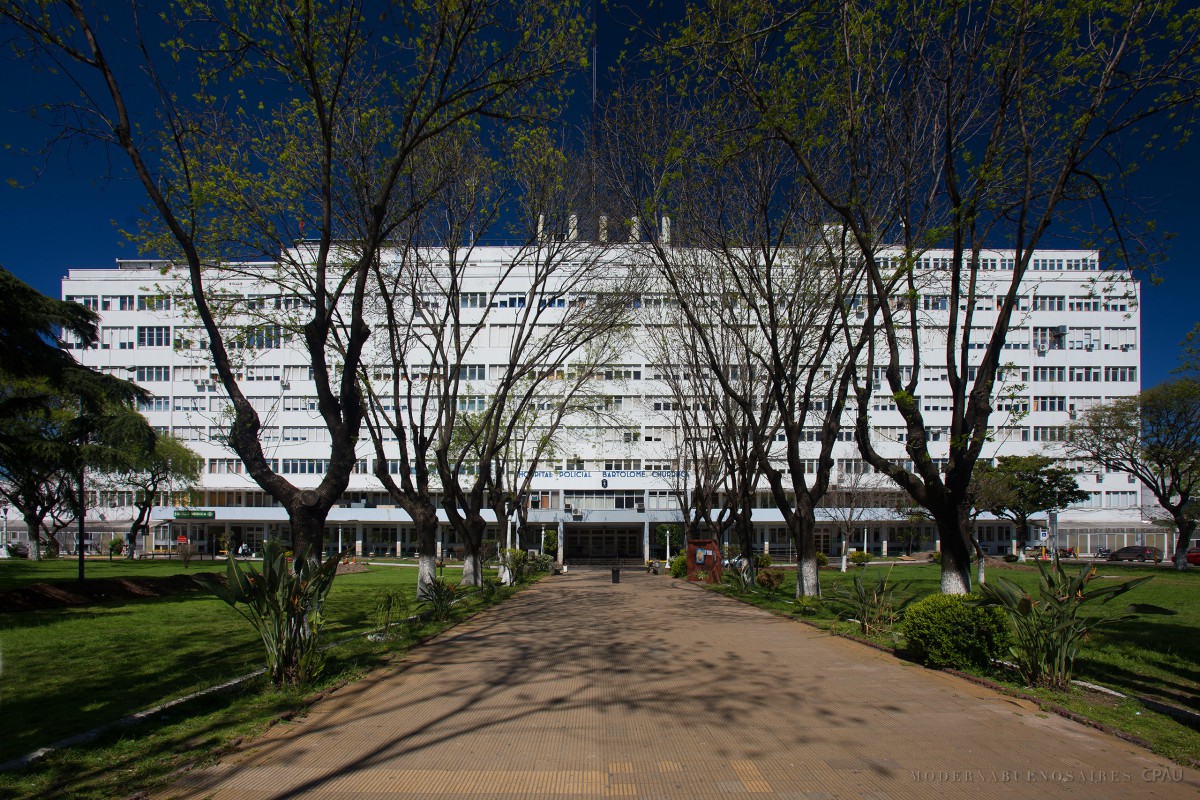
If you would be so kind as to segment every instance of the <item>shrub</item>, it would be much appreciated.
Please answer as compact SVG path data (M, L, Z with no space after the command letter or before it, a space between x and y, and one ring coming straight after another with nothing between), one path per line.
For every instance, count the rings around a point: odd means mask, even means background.
M1019 561L1019 556L1010 553L1003 556L1003 560L1008 563L1015 563Z
M818 568L828 566L829 560L828 555L822 551L818 551L816 554L816 561Z
M530 571L530 557L526 551L518 549L504 549L500 554L500 563L509 571L509 580L513 585L524 583L528 578Z
M289 565L288 552L277 540L268 540L265 546L261 573L249 566L244 567L231 555L227 558L227 581L196 578L197 582L235 609L256 628L266 650L268 675L276 685L305 683L319 675L325 661L318 645L318 636L323 622L322 607L336 573L339 557L334 555L324 562L302 555Z
M503 584L496 578L489 576L483 578L480 588L480 596L485 602L490 603L495 601L503 586Z
M888 585L891 570L890 566L882 577L869 585L864 579L866 571L855 573L852 586L848 589L844 587L837 588L835 601L839 604L844 615L851 621L857 622L864 636L891 626L904 604L897 605L894 600L894 587Z
M1031 686L1063 690L1069 687L1079 645L1091 630L1131 619L1138 614L1175 614L1171 610L1143 604L1128 606L1127 613L1114 615L1082 614L1082 606L1094 602L1105 603L1154 577L1148 576L1120 583L1088 588L1096 576L1093 564L1085 563L1075 576L1069 576L1060 563L1056 553L1051 567L1037 561L1040 577L1036 597L1009 580L1001 578L980 587L983 597L977 602L982 606L1002 608L1013 621L1016 642L1011 651L1021 677Z
M760 570L772 567L773 561L770 555L765 553L761 553L755 556L754 563L755 568Z
M934 563L941 563L942 553L939 551L933 551L929 553L929 560Z
M673 578L685 578L687 574L687 564L686 553L679 553L670 560L670 573Z
M760 569L757 574L756 579L758 586L762 588L767 595L772 597L777 594L781 587L783 582L783 574L780 570L764 569Z
M873 557L871 553L863 551L855 551L849 555L849 561L856 566L865 566L873 560Z
M115 536L109 540L108 547L110 562L114 557L122 555L124 549L124 541L120 536Z
M377 593L374 611L376 630L371 639L381 641L391 638L391 627L395 624L403 624L411 613L411 605L407 594L399 589L386 589Z
M457 598L458 588L455 584L436 578L426 588L423 602L427 604L430 614L435 621L445 621L449 619L455 602Z
M180 542L177 547L177 553L186 569L190 568L191 559L196 555L196 547L189 542Z
M548 552L531 556L528 562L528 569L534 573L550 572L554 559Z
M900 629L907 642L907 649L912 656L932 668L950 667L955 669L984 668L1007 652L1011 639L1008 622L999 610L979 607L965 597L938 593L926 596L908 608L900 624Z

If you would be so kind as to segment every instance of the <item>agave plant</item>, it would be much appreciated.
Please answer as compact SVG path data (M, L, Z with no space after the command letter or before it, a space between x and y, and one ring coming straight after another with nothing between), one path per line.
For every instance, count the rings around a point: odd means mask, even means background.
M232 555L228 558L226 581L197 578L198 583L232 607L252 624L259 634L266 651L267 672L271 680L278 685L306 683L319 675L325 660L318 646L319 633L323 623L323 604L336 574L339 556L332 556L323 563L301 554L290 564L287 551L278 540L269 540L265 545L261 574L251 566L243 566Z
M1011 650L1017 670L1027 685L1063 690L1069 686L1080 644L1090 631L1131 619L1140 614L1175 614L1172 610L1144 604L1129 606L1124 613L1112 615L1084 613L1083 606L1096 603L1103 605L1154 577L1146 576L1121 583L1095 587L1091 584L1097 577L1093 564L1084 564L1076 575L1070 576L1062 566L1056 553L1052 566L1036 562L1041 575L1036 596L1003 577L981 585L982 597L976 601L979 605L1000 607L1007 612L1013 623L1016 642Z

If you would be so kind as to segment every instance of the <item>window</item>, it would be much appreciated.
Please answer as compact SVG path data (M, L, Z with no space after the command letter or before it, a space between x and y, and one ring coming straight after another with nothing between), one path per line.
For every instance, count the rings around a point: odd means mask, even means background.
M205 428L197 426L175 426L172 431L174 436L181 441L204 441L206 438Z
M1016 327L1010 329L1006 338L1003 344L1003 349L1009 350L1013 349L1022 350L1027 350L1030 348L1029 329L1022 327ZM973 343L972 347L978 349L982 349L986 348L988 339L991 334L989 329L987 336L977 343Z
M1071 296L1068 302L1068 310L1074 312L1095 312L1101 310L1101 302L1099 298L1084 296Z
M873 397L871 409L874 411L897 411L896 403L894 397L880 395Z
M100 304L100 310L105 311L114 310L127 311L134 310L135 306L133 296L102 296Z
M1033 441L1038 442L1061 442L1067 440L1066 428L1061 426L1035 426L1033 429Z
M137 329L137 347L166 347L170 345L171 339L171 328L168 326L139 326Z
M1040 258L1034 258L1031 262L1031 269L1034 271L1061 271L1064 267L1064 259Z
M303 475L307 474L314 475L324 475L328 468L329 459L282 459L282 460L282 473L286 474Z
M171 297L167 295L153 295L149 296L137 296L137 310L142 311L170 311L172 306Z
M462 293L459 297L459 307L465 309L481 309L487 307L487 293ZM435 298L427 294L424 298L428 306L430 300L437 300L432 305L432 307L440 306L440 298Z
M314 396L285 396L283 399L283 411L316 411L318 407L318 399Z
M1063 296L1049 295L1039 295L1034 297L1033 309L1037 311L1063 311L1065 307L1065 299Z
M66 299L69 302L74 302L80 304L93 311L99 310L99 302L97 296L90 296L68 295Z
M608 381L641 380L641 370L628 367L618 367L605 367L603 370L603 379Z
M1067 349L1074 350L1082 350L1090 352L1098 349L1100 340L1100 328L1081 328L1071 327L1067 337Z
M170 397L152 397L139 401L139 410L143 412L170 411Z
M1066 368L1061 366L1056 367L1034 367L1033 378L1034 382L1061 382L1066 380Z
M1058 326L1054 327L1034 327L1033 332L1033 342L1034 348L1040 351L1065 349L1066 326Z
M185 412L198 412L203 411L206 404L204 397L174 397L174 410Z
M947 412L952 410L953 402L953 398L947 397L925 397L922 404L922 410L929 412L945 411Z
M149 382L166 382L170 380L170 368L165 366L157 366L153 367L136 367L136 381L140 383Z
M651 408L655 411L672 411L677 409L678 405L674 400L663 398L656 398L651 400Z
M582 471L586 470L585 461L579 458L567 458L565 464L565 470L570 471Z
M1104 311L1128 312L1130 303L1126 298L1105 298L1102 306Z
M282 441L289 442L329 441L330 435L326 427L318 426L290 427L284 426L282 434Z
M245 381L270 381L277 382L280 380L281 366L268 366L248 366L245 370Z
M1132 508L1138 506L1138 493L1135 491L1113 491L1109 492L1105 492L1105 505L1110 508Z
M1069 367L1069 380L1072 382L1099 382L1101 379L1101 371L1099 367L1073 367Z
M1125 367L1104 367L1105 381L1128 382L1132 382L1137 381L1137 368L1132 366Z
M486 376L486 365L460 365L458 372L459 380L485 380Z
M1136 349L1137 338L1136 337L1136 328L1128 327L1122 328L1106 328L1104 332L1104 349L1108 349L1126 351Z
M208 466L208 474L242 474L244 470L243 464L239 459L231 458L219 458L215 459L209 459Z
M458 410L464 412L483 412L486 408L486 398L482 396L463 396L458 398L457 403Z
M1035 396L1034 401L1034 411L1058 412L1066 411L1066 398L1062 396Z
M603 463L603 469L606 471L631 470L641 470L641 463L640 459L606 459Z
M927 295L923 297L923 309L927 311L944 311L949 309L948 297L944 295Z

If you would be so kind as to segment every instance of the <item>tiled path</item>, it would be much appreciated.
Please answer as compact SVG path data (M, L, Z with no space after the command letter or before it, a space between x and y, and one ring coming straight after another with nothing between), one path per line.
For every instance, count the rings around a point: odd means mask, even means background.
M423 648L399 668L377 673L318 702L304 720L281 725L217 767L185 774L165 797L258 800L262 798L712 797L859 798L1200 798L1200 776L1110 737L942 673L933 672L679 582L627 570L615 586L607 570L552 577Z

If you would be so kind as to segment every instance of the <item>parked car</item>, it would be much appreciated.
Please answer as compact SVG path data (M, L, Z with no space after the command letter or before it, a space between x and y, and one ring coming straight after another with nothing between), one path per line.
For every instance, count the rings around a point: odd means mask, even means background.
M1191 548L1186 551L1186 559L1188 564L1200 566L1200 547L1194 547L1196 548Z
M1132 561L1144 562L1148 560L1152 560L1156 563L1160 563L1163 559L1163 552L1158 548L1146 546L1126 546L1113 552L1108 556L1108 560L1113 561L1129 560Z

